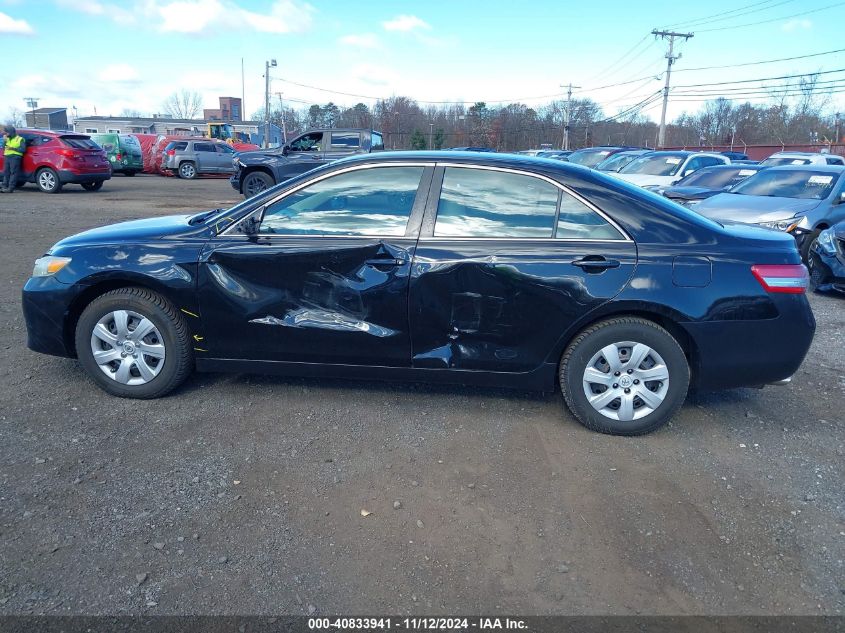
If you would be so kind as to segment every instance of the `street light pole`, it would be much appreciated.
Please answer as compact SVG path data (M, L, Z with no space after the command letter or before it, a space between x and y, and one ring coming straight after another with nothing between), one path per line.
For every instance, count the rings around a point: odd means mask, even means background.
M265 130L264 147L269 149L270 129L270 81L269 68L278 66L275 59L270 60L265 62Z

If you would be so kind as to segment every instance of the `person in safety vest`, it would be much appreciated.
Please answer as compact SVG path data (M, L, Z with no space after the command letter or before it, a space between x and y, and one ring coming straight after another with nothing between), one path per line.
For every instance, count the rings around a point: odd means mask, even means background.
M24 139L16 133L16 129L10 125L5 125L4 130L5 144L3 149L4 159L2 188L0 188L0 192L5 193L12 193L17 185L21 164L26 147Z

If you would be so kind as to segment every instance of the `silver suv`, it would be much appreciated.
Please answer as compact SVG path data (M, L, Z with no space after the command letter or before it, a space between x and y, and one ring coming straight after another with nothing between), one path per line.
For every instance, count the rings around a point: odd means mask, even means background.
M233 160L235 152L228 144L211 140L186 140L182 141L172 141L166 145L161 169L171 171L182 178L192 179L201 174L230 174L234 173Z

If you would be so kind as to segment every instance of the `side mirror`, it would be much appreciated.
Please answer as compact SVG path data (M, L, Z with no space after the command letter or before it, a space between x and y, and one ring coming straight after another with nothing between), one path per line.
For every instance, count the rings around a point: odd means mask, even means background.
M282 150L282 154L286 156L288 155L291 149L290 145L284 145Z
M841 192L837 201L837 204L841 204L845 203L845 191L844 191L842 192Z
M240 222L237 230L243 234L248 236L252 236L257 234L259 230L261 217L263 216L264 208L262 207L242 220Z

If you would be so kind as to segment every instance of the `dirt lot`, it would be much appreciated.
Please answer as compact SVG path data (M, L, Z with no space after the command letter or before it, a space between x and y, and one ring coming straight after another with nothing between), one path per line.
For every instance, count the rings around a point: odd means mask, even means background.
M196 375L172 397L153 402L114 399L94 387L74 361L28 352L18 296L36 258L65 234L119 220L227 205L239 199L227 181L116 177L95 194L70 186L60 195L41 194L31 186L17 195L0 195L0 479L0 613L91 614L331 613L714 614L845 614L845 485L845 300L818 295L811 298L819 326L814 347L791 386L691 396L674 423L654 435L627 440L586 432L565 410L560 396L468 388L274 378L249 375Z

